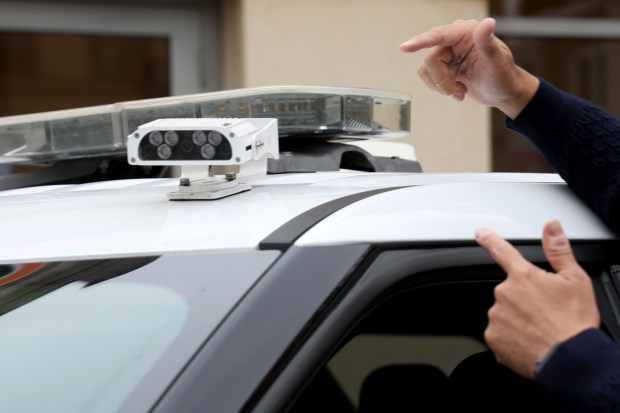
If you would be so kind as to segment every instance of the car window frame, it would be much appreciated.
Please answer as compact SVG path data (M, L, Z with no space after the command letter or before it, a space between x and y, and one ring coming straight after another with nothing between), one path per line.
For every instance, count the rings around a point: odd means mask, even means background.
M474 243L448 244L437 242L423 244L417 243L410 245L387 245L375 246L374 251L360 268L361 273L347 294L308 338L271 386L262 396L252 412L263 412L286 411L322 364L326 363L341 345L347 334L375 303L396 292L388 290L405 279L411 279L416 276L421 287L424 283L436 283L441 281L425 278L423 274L431 272L437 276L437 270L445 269L452 272L458 267L484 266L500 269L487 252ZM618 251L618 242L581 241L573 244L573 250L578 261L585 265L602 268L614 260L614 251ZM515 242L516 249L528 260L541 265L545 264L546 260L540 244L533 242ZM607 297L597 292L597 299L602 300L605 306ZM620 328L620 322L615 320L616 325ZM416 283L409 283L410 288Z
M252 410L262 395L280 375L281 370L289 364L290 359L344 294L351 278L370 250L367 244L322 247L299 247L291 246L263 276L219 327L216 332L194 357L192 361L169 387L152 411L154 413L186 411L202 411L207 405L210 411L235 412ZM260 335L256 333L259 326L265 327Z

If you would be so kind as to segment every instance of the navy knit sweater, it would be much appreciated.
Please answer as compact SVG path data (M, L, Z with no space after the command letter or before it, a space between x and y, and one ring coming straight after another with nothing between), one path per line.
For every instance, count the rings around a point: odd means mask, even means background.
M563 178L572 190L594 210L610 228L620 234L620 121L591 103L559 90L541 79L541 85L533 99L516 119L505 121L508 127L527 136L543 155L547 161ZM535 386L563 412L620 412L620 347L599 329L589 329L562 343L548 360L535 379Z
M620 121L592 103L563 92L541 79L540 87L533 99L514 121L507 120L508 127L527 136L543 155L548 163L560 174L574 192L594 210L612 230L620 234Z

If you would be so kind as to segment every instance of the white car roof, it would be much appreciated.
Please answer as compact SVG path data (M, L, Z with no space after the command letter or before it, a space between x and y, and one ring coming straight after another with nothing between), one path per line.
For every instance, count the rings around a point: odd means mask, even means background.
M176 189L178 179L147 179L110 181L87 184L24 188L0 192L0 224L4 235L0 242L0 263L10 263L157 255L198 251L256 249L261 241L275 230L306 211L345 196L380 188L396 188L352 203L335 212L308 230L295 244L303 246L367 242L473 241L475 229L482 226L489 227L511 240L539 240L543 223L552 218L561 219L570 238L589 240L611 240L615 237L586 206L581 203L556 174L464 173L460 174L334 172L270 175L250 180L253 190L215 201L169 201L166 194Z

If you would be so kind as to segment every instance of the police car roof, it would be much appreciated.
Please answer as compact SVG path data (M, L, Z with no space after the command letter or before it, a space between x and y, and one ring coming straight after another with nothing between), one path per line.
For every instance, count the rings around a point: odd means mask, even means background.
M253 186L250 191L214 201L169 201L166 195L179 184L177 179L144 179L107 181L88 184L24 188L0 192L0 224L4 233L0 245L1 262L9 263L160 255L170 253L234 249L256 249L275 232L296 220L297 235L290 240L301 246L399 242L473 242L476 228L488 226L510 240L539 240L543 223L552 218L561 219L571 240L609 240L615 237L585 205L578 200L556 174L465 173L461 174L327 172L264 176L248 181Z

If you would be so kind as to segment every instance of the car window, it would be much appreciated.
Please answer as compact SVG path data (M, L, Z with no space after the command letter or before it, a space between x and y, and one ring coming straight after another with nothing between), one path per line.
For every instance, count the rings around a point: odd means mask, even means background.
M491 299L494 282L454 283L421 287L393 295L383 300L361 319L342 344L325 365L321 374L317 374L289 412L307 412L309 400L322 400L312 396L318 387L326 387L326 376L330 376L332 383L332 397L345 399L348 407L338 410L344 412L388 411L395 406L412 411L428 406L429 400L437 397L439 392L456 366L466 357L487 350L482 339L487 307ZM320 408L314 404L313 409Z
M141 406L140 411L148 410L196 351L278 255L272 252L262 253L249 251L244 253L185 254L159 257L6 265L2 267L4 277L0 278L0 363L0 384L4 390L0 403L0 411L21 412L46 411L79 412L103 412L116 411L123 405Z
M79 411L85 403L91 411L114 411L178 335L186 319L189 308L181 296L162 287L128 283L104 284L87 288L85 283L77 281L58 289L0 318L0 336L4 342L1 359L0 382L12 390L0 403L3 411L38 411L44 406L51 411ZM74 396L68 399L66 389L71 389ZM31 397L32 389L37 389L37 397Z
M329 411L353 412L430 411L448 411L460 407L450 404L469 398L473 409L479 401L488 399L494 393L500 397L509 397L526 412L536 405L542 411L552 411L534 391L531 382L498 365L484 343L483 332L487 323L487 311L493 302L493 288L506 277L499 267L473 249L461 248L450 251L439 249L420 251L391 251L377 257L341 304L339 310L333 312L323 331L332 334L323 338L332 343L328 356L311 370L310 377L300 383L302 390L293 403L282 411L297 413L335 408ZM583 265L595 279L596 287L609 261L605 253L598 250L594 255L582 254L587 260ZM299 360L322 360L315 352L326 351L320 338L314 336L313 349L307 348L300 352ZM543 258L529 246L522 249L526 256L544 266ZM602 313L609 300L602 288L595 288ZM604 329L609 332L609 324L617 321L603 317ZM494 372L485 376L476 371ZM335 321L339 316L350 321ZM581 247L575 247L576 253L581 254ZM494 382L493 376L502 378ZM417 272L415 267L425 269ZM418 254L419 259L411 258Z
M371 375L383 371L384 377L389 374L388 369L395 371L408 369L412 371L423 366L430 366L445 375L449 375L459 363L469 355L486 350L484 344L479 341L467 336L451 336L380 334L360 334L352 339L330 359L327 369L334 378L352 405L359 409L362 387ZM368 391L365 396L368 397Z

